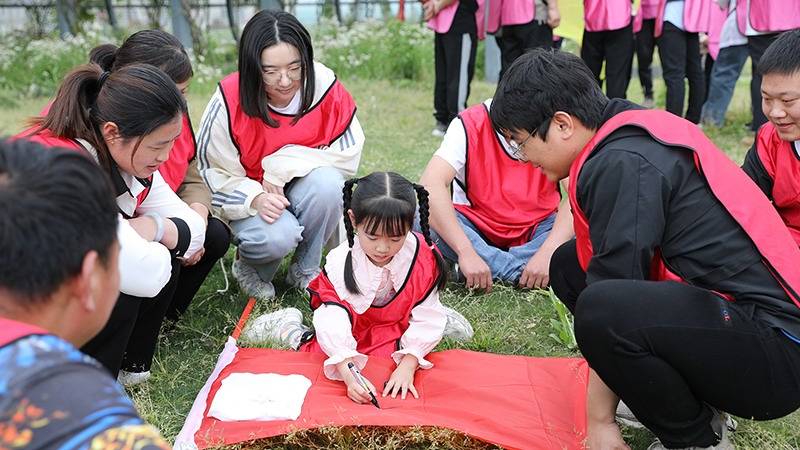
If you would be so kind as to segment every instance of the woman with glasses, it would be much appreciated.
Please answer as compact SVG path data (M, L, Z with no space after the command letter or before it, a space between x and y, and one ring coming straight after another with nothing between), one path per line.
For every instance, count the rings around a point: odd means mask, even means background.
M282 260L294 250L287 278L287 284L302 289L318 274L323 246L335 231L342 215L341 197L344 178L354 175L357 170L365 136L355 115L356 107L352 98L330 69L314 61L310 34L293 15L281 11L260 11L248 22L243 31L239 52L238 71L223 79L204 112L198 137L198 158L200 172L212 191L212 209L228 222L235 235L234 244L238 246L233 272L245 294L260 299L275 297L272 281Z

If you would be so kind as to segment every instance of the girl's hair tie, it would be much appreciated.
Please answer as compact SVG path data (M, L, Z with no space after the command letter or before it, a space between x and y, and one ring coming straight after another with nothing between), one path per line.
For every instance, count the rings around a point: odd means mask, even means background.
M110 74L110 72L109 71L105 71L99 76L98 81L98 89L101 88Z

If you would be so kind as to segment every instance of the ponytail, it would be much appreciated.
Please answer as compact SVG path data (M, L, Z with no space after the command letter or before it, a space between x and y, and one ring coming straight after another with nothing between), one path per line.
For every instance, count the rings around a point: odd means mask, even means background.
M103 85L108 76L98 64L91 64L73 69L67 74L49 111L44 117L39 117L29 120L29 125L38 126L34 133L47 129L55 136L73 139L84 139L96 150L101 164L107 171L111 167L105 142L99 129L92 123L91 112Z
M349 214L353 192L353 186L360 180L356 178L352 178L344 182L343 193L343 210L344 222L349 248L345 261L344 272L344 276L345 286L350 293L357 294L362 294L353 275L352 250L355 240L354 233L354 228Z
M447 267L443 257L439 250L433 243L430 235L429 216L429 193L421 184L413 184L414 190L416 191L418 200L420 221L420 227L426 243L431 249L434 254L438 273L435 283L438 289L441 290L445 288L447 281Z

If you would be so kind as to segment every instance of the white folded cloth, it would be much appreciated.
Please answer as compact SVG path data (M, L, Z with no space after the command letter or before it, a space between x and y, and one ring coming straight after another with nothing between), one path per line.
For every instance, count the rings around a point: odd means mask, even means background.
M224 379L212 402L208 415L223 421L246 421L295 420L299 417L306 394L311 385L311 381L304 376L295 374L289 375L281 375L273 373L260 374L246 373L233 373Z

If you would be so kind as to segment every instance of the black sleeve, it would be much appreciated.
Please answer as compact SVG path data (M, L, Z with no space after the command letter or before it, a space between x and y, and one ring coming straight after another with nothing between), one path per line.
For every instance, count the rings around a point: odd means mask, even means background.
M176 226L178 233L178 239L175 248L170 251L173 257L180 257L184 255L191 242L191 232L189 227L184 220L175 217L171 217L167 220L171 220Z
M623 150L607 148L584 164L578 182L578 200L588 220L593 253L587 269L587 284L607 279L624 279L643 280L648 279L651 265L656 248L661 242L665 227L666 214L670 193L670 186L666 176L639 154Z
M742 168L747 175L753 180L769 199L772 200L772 192L774 181L769 175L764 166L757 152L756 144L755 142L746 155Z

